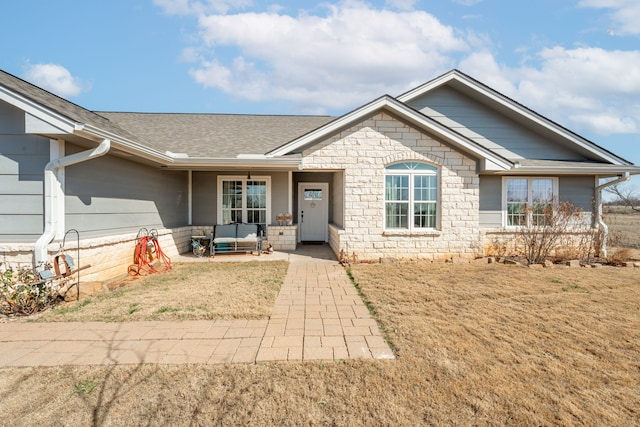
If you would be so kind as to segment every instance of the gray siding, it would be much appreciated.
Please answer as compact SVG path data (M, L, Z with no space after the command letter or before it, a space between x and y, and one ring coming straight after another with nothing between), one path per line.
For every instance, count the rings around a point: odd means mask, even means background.
M482 145L509 159L517 159L522 158L548 160L585 160L582 156L565 148L558 143L532 131L518 123L449 87L441 87L409 103L413 108L470 138Z
M502 217L501 213L502 199L502 177L498 176L480 176L480 199L479 203L480 209L480 228L497 228L502 227ZM560 176L558 182L559 190L558 201L572 203L586 212L593 212L594 208L595 184L595 176Z
M480 176L479 195L479 226L482 228L497 228L502 226L502 215L501 211L502 201L502 178L499 176Z
M43 231L43 171L49 160L49 140L41 137L24 134L24 112L4 102L0 102L0 242L12 242L35 241Z
M66 168L66 192L65 204L67 229L76 228L83 237L105 235L134 231L143 228L165 228L184 226L188 223L187 173L182 171L165 171L111 156L106 156L71 166ZM68 145L66 149L68 154L79 150Z
M272 174L271 189L272 192L271 197L271 207L272 211L271 216L271 223L276 224L277 222L275 217L279 213L286 213L289 211L288 202L288 195L289 191L288 186L288 173L286 172Z
M239 172L224 172L220 173L212 172L193 172L192 177L192 194L193 202L192 221L194 226L210 226L214 224L218 224L217 211L217 184L218 176L232 175L237 176ZM276 223L275 217L278 212L286 213L288 210L288 173L284 172L264 173L260 172L251 174L257 176L271 176L271 225Z
M593 212L594 208L595 190L595 176L565 176L559 178L559 200L562 202L570 202L586 212Z
M216 206L217 196L217 173L213 172L192 172L192 222L194 226L210 226L218 223L217 218L217 210Z

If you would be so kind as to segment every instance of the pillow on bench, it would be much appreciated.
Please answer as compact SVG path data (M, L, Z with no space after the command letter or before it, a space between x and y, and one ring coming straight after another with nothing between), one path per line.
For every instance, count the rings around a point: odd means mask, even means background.
M258 242L258 224L238 224L236 233L237 241L240 242Z

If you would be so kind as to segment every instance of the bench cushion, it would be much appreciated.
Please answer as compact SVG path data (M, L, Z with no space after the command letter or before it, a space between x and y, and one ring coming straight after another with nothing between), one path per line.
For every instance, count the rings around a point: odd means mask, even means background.
M258 224L237 224L237 230L236 237L239 242L257 242L259 237L258 236Z
M228 237L221 237L217 238L214 238L213 242L216 244L223 243L233 243L237 241L237 239L236 238Z

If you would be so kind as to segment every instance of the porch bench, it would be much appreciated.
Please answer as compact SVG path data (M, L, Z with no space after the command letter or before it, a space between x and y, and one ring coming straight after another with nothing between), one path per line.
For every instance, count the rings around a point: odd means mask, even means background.
M217 253L252 252L256 250L259 256L262 251L262 236L260 224L252 224L235 223L229 224L214 225L210 245L210 253L212 257Z

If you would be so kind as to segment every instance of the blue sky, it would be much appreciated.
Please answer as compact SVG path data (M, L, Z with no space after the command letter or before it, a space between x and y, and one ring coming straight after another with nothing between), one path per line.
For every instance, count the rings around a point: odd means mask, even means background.
M396 96L455 67L640 166L640 24L640 3L636 0L412 0L344 1L160 0L22 0L2 3L3 24L0 28L0 68L90 109L110 111L244 113L277 114L342 114L384 94Z

